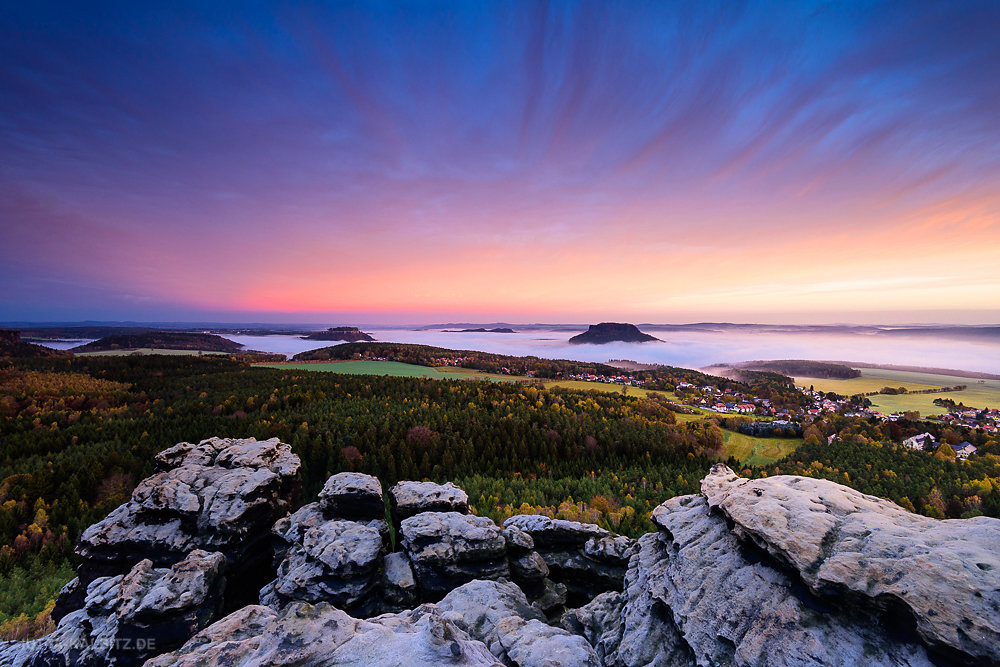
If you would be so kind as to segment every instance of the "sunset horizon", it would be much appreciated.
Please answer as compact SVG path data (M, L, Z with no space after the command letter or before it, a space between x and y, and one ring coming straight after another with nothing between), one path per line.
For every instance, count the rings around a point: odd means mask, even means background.
M554 3L515 5L340 6L321 8L179 6L164 14L128 4L101 12L46 4L4 8L0 141L0 276L12 289L0 296L0 320L344 319L351 322L528 321L1000 323L1000 128L995 5L838 6L622 8Z

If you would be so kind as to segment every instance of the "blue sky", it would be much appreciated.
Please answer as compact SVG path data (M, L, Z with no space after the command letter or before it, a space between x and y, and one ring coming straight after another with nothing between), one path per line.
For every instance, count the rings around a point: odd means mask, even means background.
M1000 115L1000 5L989 3L449 3L217 4L65 3L8 3L0 11L0 275L10 287L0 298L0 319L322 319L336 316L388 322L451 319L676 321L713 319L907 321L996 321L1000 312Z

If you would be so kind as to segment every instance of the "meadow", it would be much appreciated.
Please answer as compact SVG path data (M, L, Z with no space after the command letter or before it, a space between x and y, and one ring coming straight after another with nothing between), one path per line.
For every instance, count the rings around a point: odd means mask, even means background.
M271 363L255 364L260 367L302 371L327 372L354 375L367 375L438 379L459 379L453 374L444 372L440 369L392 361L363 361L291 363Z
M754 437L725 429L722 429L724 439L723 458L733 457L745 465L761 466L773 463L796 450L804 442L799 438L766 438Z
M794 378L797 385L807 387L811 386L820 391L831 391L845 395L877 391L884 387L906 387L908 391L915 391L966 384L966 390L925 394L874 395L869 397L874 407L884 413L908 411L919 411L923 416L941 414L944 410L932 402L937 398L948 398L965 405L980 408L1000 406L1000 380L984 380L932 373L880 369L861 368L862 377L844 380L801 377Z
M561 388L577 390L590 390L611 393L622 394L622 385L608 383L592 382L577 380L552 380L543 382L546 388ZM628 386L624 395L632 397L658 396L675 401L679 400L674 393L659 390L649 390L638 387Z

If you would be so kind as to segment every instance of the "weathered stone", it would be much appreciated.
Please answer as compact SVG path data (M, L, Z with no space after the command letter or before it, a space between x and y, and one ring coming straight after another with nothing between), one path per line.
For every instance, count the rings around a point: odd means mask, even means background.
M567 600L567 589L565 585L560 583L555 582L547 578L542 581L540 589L530 589L525 592L530 598L533 605L548 617L557 616L565 607Z
M381 667L442 664L495 667L500 664L481 642L472 639L431 604L398 614L388 614L368 620L356 619L325 603L314 605L295 601L278 613L266 607L246 607L207 628L178 650L149 661L146 667L247 667L259 665L283 666L362 665Z
M460 585L475 579L494 579L510 576L506 559L506 544L501 529L488 518L461 514L456 512L425 512L405 519L401 524L402 546L412 564L423 599L433 601Z
M183 664L192 665L207 665L229 666L254 664L247 659L259 648L262 634L278 617L278 612L265 606L250 605L240 609L217 621L196 634L177 651L161 655L146 662L144 667L165 667Z
M956 660L1000 661L1000 548L1000 520L985 517L942 521L910 513L889 501L870 496L826 480L792 476L780 476L756 480L742 479L724 465L716 465L701 484L710 505L718 508L735 523L733 531L739 538L750 540L796 570L811 591L837 599L852 598L855 602L897 615L900 607L913 617L917 632L935 651Z
M419 598L416 579L411 565L404 552L394 552L386 556L384 560L383 586L383 599L386 606L401 609L411 607L417 603Z
M355 519L384 519L385 509L381 484L377 478L362 473L344 472L330 476L319 494L319 503L326 516Z
M600 538L610 536L610 532L596 525L558 519L554 519L541 515L518 515L508 518L504 523L504 527L515 527L527 533L532 537L535 548L546 549L571 545L582 546L592 537Z
M519 555L524 554L534 549L534 542L530 535L516 526L512 524L503 528L503 532L507 547L509 553Z
M512 558L508 561L513 581L523 587L531 587L542 584L542 580L549 576L549 568L545 561L537 552L532 551L516 559Z
M930 665L927 655L915 637L895 636L880 630L880 620L854 608L846 613L815 597L760 555L743 548L722 517L709 511L707 500L699 496L686 496L669 500L653 510L653 519L662 532L644 536L630 569L627 601L623 616L625 629L619 656L629 647L630 628L642 625L631 621L633 614L642 615L651 602L669 610L669 616L700 665L725 664L822 665Z
M284 552L292 545L301 544L307 531L337 518L324 513L319 503L312 503L303 506L291 515L283 517L274 523L271 534L276 538L275 551L275 558L277 563L284 558ZM378 531L381 536L384 545L389 545L389 526L387 522L381 519L372 519L357 522Z
M634 548L634 539L615 535L596 525L550 518L542 515L518 515L509 518L504 522L505 531L520 531L529 534L533 544L549 569L549 577L567 588L569 600L574 605L584 604L600 593L612 590L621 591L628 560Z
M428 482L402 481L393 486L389 493L393 513L398 523L410 517L423 512L456 512L464 514L469 513L468 496L462 489L450 482L443 484Z
M492 581L474 581L453 590L436 605L442 611L454 613L460 617L459 625L473 637L479 639L502 661L522 667L567 665L600 665L591 646L581 637L577 637L563 629L547 625L542 615L530 604L522 591L511 583Z
M223 571L227 562L223 554L193 551L183 560L168 568L154 568L150 560L139 561L127 574L95 579L87 589L84 607L64 616L53 633L39 640L13 643L0 649L0 665L75 665L84 666L113 664L122 667L141 664L144 659L179 646L218 616L222 606Z
M306 528L304 524L296 524L302 531L288 527L284 534L293 538L301 536L301 543L292 543L278 567L276 580L261 591L261 602L278 607L291 600L299 600L313 603L326 601L357 615L365 615L375 610L374 590L378 582L378 569L382 564L383 546L382 536L377 529L359 522L332 519Z
M403 551L384 556L390 529L375 509L377 479L351 474L333 476L318 501L273 522L271 550L261 518L289 505L282 491L296 477L286 444L212 439L198 444L182 443L157 455L157 473L138 487L131 500L88 531L86 565L60 596L74 603L52 634L38 641L0 643L0 666L131 665L162 651L180 648L150 660L149 665L505 664L510 665L793 665L803 664L930 665L928 661L997 664L999 520L937 521L910 514L891 504L826 481L792 477L743 480L719 466L702 482L704 495L670 499L651 513L658 531L635 541L591 525L536 516L512 517L502 530L490 520L456 511L425 511L403 518L398 533ZM261 591L261 600L273 608L251 604L205 628L223 612L224 573L232 563L265 562L276 553L278 576ZM415 486L399 497L423 497L431 508L461 507L454 485ZM99 568L131 561L161 545L166 555L136 561L124 571L94 578ZM203 543L227 545L234 553L191 551L170 563L178 550ZM251 580L238 574L235 588L243 591ZM388 609L396 612L365 620L357 619ZM422 600L441 600L403 611Z
M561 617L560 624L564 629L584 637L594 648L602 664L614 664L608 659L618 648L623 634L622 615L625 599L622 593L611 591L598 595L585 606L568 610ZM645 664L663 664L663 661L649 660ZM650 649L663 648L650 646Z
M561 628L554 627L536 619L528 620L515 616L510 616L500 621L497 625L502 645L510 661L519 667L602 667L602 663L594 649L583 637L577 636Z
M626 566L635 550L635 541L625 536L610 536L589 538L584 546L584 555L595 560L612 564Z
M98 577L125 573L143 559L149 559L157 567L173 565L195 549L222 552L228 560L231 576L245 582L261 581L270 565L269 530L275 520L286 512L297 497L300 484L298 476L299 461L288 445L275 439L264 441L211 438L198 444L182 443L157 455L156 460L162 471L140 482L133 492L131 500L115 509L103 520L85 530L76 551L84 559L78 570L81 585L85 586ZM79 596L68 591L53 613L56 618L79 606ZM241 589L236 589L232 604L242 603Z

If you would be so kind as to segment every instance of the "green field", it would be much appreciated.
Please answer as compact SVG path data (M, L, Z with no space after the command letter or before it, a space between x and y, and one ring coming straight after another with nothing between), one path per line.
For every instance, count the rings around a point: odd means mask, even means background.
M127 349L86 352L73 352L78 356L127 356L135 354L142 355L185 355L189 356L212 355L216 355L227 354L223 352L213 351L185 350L168 349L140 348L136 349Z
M523 380L531 380L531 378L501 374L489 373L473 369L451 366L439 366L434 369L444 374L449 379L489 380L496 381L505 381L509 382Z
M401 377L424 377L432 379L457 379L455 374L443 372L435 368L391 361L365 361L356 361L307 363L270 363L258 364L259 366L279 369L302 370L321 372L330 372L355 375L369 375Z
M618 384L582 381L578 380L546 380L543 385L547 388L561 388L579 390L589 390L607 393L611 393L622 394L622 386ZM626 396L641 397L653 395L659 396L676 401L677 397L672 393L660 390L648 390L631 386L627 386Z
M875 395L869 397L874 407L884 413L919 411L922 416L941 414L944 409L933 404L935 398L950 398L956 402L979 408L1000 406L1000 380L983 380L972 378L907 371L862 368L861 377L847 380L800 377L795 378L796 385L807 387L811 385L821 391L831 391L845 395L874 391L886 386L895 387L905 386L909 391L967 384L967 390L926 394Z
M756 438L744 434L722 429L724 437L724 457L732 456L746 465L765 465L775 462L795 450L803 441L798 438Z

